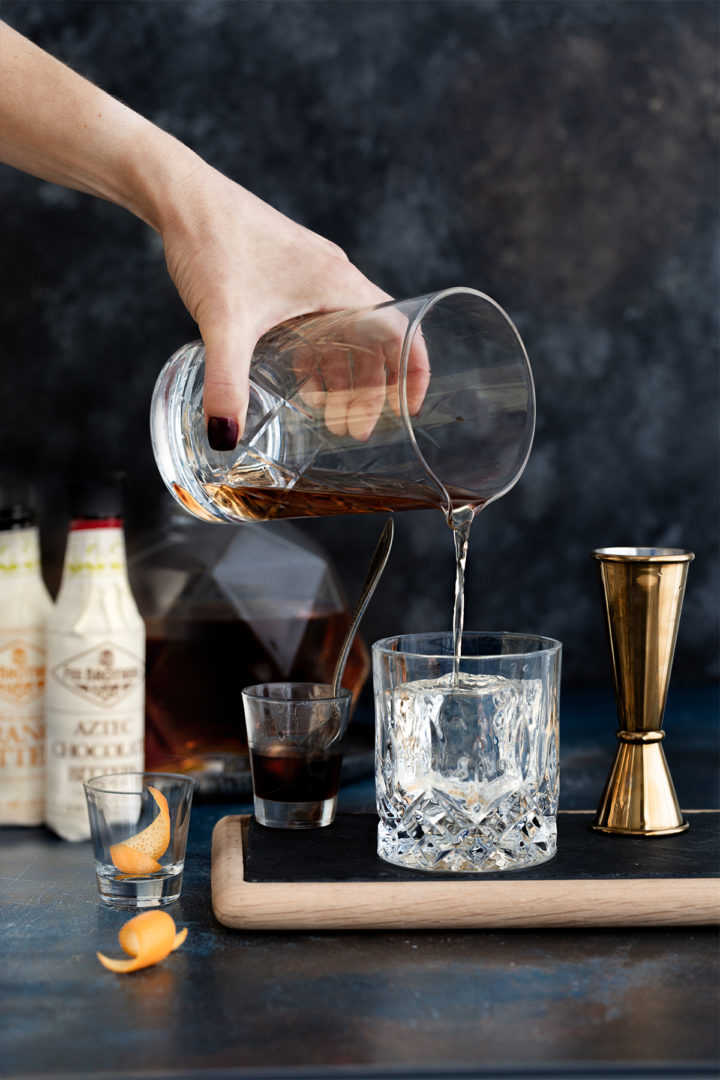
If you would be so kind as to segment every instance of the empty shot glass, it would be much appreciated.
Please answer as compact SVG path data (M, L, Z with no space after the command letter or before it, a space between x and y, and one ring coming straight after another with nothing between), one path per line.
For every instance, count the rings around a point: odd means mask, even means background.
M165 906L180 898L194 781L188 776L169 773L127 772L94 777L84 784L89 816L98 890L102 902L116 908L139 909Z
M253 785L255 817L259 823L273 828L306 829L331 825L335 816L343 752L352 696L350 692L342 688L335 697L332 686L326 684L277 682L249 687L242 691Z
M558 703L561 645L553 639L518 634L464 632L460 662L457 667L452 633L406 635L382 640L373 646L373 670L376 710L376 791L379 820L377 853L383 860L409 868L445 872L482 872L531 868L556 854L558 790Z

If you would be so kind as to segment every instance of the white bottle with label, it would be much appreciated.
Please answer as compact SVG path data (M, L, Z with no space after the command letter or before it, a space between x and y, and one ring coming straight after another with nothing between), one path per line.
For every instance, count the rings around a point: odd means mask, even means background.
M74 841L88 839L90 834L83 781L103 774L144 770L144 700L145 628L129 586L122 519L122 492L116 481L78 487L73 491L72 521L66 549L62 580L54 612L47 625L48 672L46 700L46 824L64 839Z
M41 575L39 535L27 490L21 485L2 483L0 487L0 825L39 826L44 821L45 751L43 704L46 672L45 626L52 609L52 602Z

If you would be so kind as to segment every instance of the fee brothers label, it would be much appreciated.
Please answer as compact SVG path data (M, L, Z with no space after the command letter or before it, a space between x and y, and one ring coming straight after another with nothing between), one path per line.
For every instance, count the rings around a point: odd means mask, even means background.
M75 654L52 667L50 678L60 686L95 706L111 709L128 698L142 684L144 672L143 660L128 650L110 641L105 641Z
M30 641L20 638L15 638L0 645L0 702L21 706L26 706L42 697L45 685L45 649Z

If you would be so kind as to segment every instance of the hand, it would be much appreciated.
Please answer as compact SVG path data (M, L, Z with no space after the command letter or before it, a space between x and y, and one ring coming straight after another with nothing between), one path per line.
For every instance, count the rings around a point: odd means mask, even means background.
M340 248L287 218L199 160L167 220L160 224L168 269L189 312L197 322L206 347L204 406L211 440L217 449L231 449L243 428L248 399L248 374L253 350L259 338L275 326L302 314L371 306L390 299L351 264ZM343 424L353 433L353 415L358 412L363 390L350 387L351 373L346 364L334 364L324 371L324 389L341 390L346 396L333 395L331 430L339 431Z
M341 437L347 433L355 440L366 441L372 434L386 401L397 416L402 416L399 381L403 347L408 327L407 315L388 303L372 310L353 310L301 320L298 325L281 330L278 344L292 365L299 385L301 398L314 411L324 414L324 422L330 432ZM407 408L411 417L420 412L430 379L429 359L422 334L418 332L413 339L407 363L405 386Z

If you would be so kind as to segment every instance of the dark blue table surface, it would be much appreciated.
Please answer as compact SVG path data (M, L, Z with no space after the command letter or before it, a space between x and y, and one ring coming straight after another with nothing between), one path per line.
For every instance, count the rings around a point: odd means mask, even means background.
M716 1076L719 1063L717 928L521 931L250 933L227 930L213 918L210 893L210 839L215 822L226 814L248 812L248 804L198 803L193 808L183 896L170 910L178 925L190 929L186 944L159 966L125 977L102 970L94 951L119 955L116 934L129 914L105 909L97 901L89 844L65 844L43 829L0 829L0 1077L293 1077L405 1077ZM672 689L665 720L665 748L681 806L687 810L719 807L718 693L714 688ZM613 696L606 691L564 691L561 715L562 808L589 809L595 807L616 746ZM339 809L352 812L373 808L373 787L370 775L342 787Z

